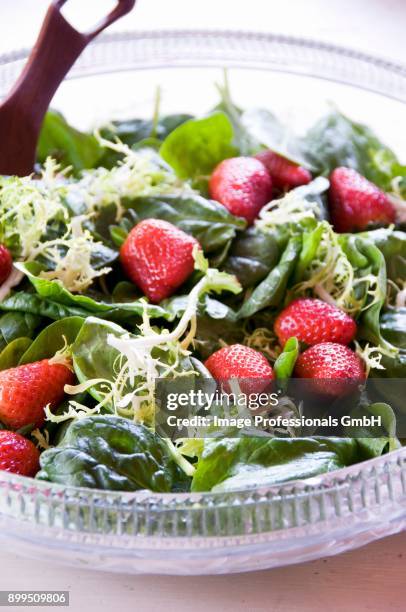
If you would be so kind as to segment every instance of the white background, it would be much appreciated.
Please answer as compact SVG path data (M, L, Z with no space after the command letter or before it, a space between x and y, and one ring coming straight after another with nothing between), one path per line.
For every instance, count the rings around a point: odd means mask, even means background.
M122 610L152 611L164 609L179 612L258 610L285 611L385 611L406 609L406 534L389 538L353 552L293 567L242 575L187 578L129 576L101 574L87 570L51 566L46 559L40 562L20 559L7 552L0 552L0 589L67 589L71 591L71 610ZM113 27L117 29L172 28L224 28L262 30L315 38L359 49L400 61L406 61L406 0L139 0L133 14ZM48 4L48 0L0 0L0 52L31 45ZM66 6L75 24L91 24L113 3L106 0L69 0Z

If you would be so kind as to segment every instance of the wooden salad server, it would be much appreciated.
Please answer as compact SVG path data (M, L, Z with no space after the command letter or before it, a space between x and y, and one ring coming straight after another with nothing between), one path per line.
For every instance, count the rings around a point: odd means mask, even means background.
M0 104L0 175L14 175L23 176L31 174L33 170L38 139L44 116L58 87L76 60L85 48L97 35L114 22L131 11L137 0L118 0L114 9L96 25L92 31L83 33L76 30L64 17L60 11L66 0L53 0L46 14L40 33L21 75L9 94Z

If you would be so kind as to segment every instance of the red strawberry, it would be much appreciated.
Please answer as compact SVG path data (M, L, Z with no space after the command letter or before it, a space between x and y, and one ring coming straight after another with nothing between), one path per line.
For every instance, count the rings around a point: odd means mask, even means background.
M32 424L37 427L41 427L45 421L44 409L49 403L51 408L56 407L62 400L64 396L64 385L74 383L74 374L64 364L50 364L48 359L43 360L12 368L0 372L0 421L13 430Z
M165 220L147 219L137 224L131 231L121 248L120 255L121 262L126 274L143 292L153 303L157 303L173 294L179 286L183 284L192 273L194 269L193 249L200 244L197 240Z
M304 351L298 358L295 369L295 375L299 378L317 379L312 388L316 391L327 396L333 397L345 394L352 391L356 385L364 381L366 377L364 365L360 357L353 351L347 347L337 343L329 342L325 342L313 346Z
M312 179L311 173L305 168L270 150L265 150L254 156L264 164L271 176L274 187L282 192L299 186L308 184Z
M324 342L334 342L345 345L350 343L353 339L357 329L355 321L342 310L319 299L307 298L301 298L293 301L280 313L275 322L274 329L282 347L290 337L294 336L300 341L310 345L318 344Z
M241 388L243 392L248 393L261 392L269 383L273 378L273 371L271 366L265 357L259 352L249 347L239 344L235 344L224 348L220 349L214 353L206 360L205 365L214 378L219 381L225 382L231 379L249 379L242 381ZM254 381L250 379L257 379Z
M354 170L346 167L339 167L334 170L330 176L329 204L332 223L336 232L348 232L365 230L371 224L389 225L395 221L395 209L388 196L375 185Z
M0 430L0 470L2 470L25 476L35 476L39 469L39 459L40 453L33 443L17 433L4 430Z
M5 246L0 244L0 285L4 283L4 282L9 276L12 270L12 264L13 264L11 255L9 251Z
M210 196L219 202L234 215L244 217L250 224L254 221L262 207L272 199L272 180L269 173L262 162L254 158L246 157L237 157L224 160L216 167L211 176L209 184Z

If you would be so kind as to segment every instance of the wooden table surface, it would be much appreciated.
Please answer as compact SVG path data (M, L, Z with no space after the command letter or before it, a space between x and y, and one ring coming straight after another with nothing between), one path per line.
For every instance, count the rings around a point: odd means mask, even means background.
M105 574L51 565L46 560L33 562L0 550L0 589L68 589L71 593L71 611L114 610L144 612L162 610L181 612L214 612L247 610L348 612L406 610L406 532L374 543L355 551L305 564L241 575L204 577L160 577ZM401 61L406 61L406 0L261 0L205 0L201 2L186 0L138 0L135 13L116 25L114 29L149 28L198 28L209 27L262 30L315 38L360 49ZM30 45L33 41L44 11L50 0L0 0L0 52ZM66 4L75 16L90 24L96 15L95 2L71 1ZM101 11L112 4L111 0L97 0Z

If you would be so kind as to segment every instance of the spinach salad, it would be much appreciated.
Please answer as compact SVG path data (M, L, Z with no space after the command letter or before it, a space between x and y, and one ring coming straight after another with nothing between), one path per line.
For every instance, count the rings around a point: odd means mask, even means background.
M0 418L3 432L16 432L38 448L40 466L23 473L60 484L123 491L222 491L307 478L357 463L398 448L402 443L396 436L396 409L401 409L401 388L390 385L379 403L362 393L358 401L369 413L382 415L385 430L379 434L328 436L318 432L261 431L261 435L227 429L219 436L171 438L155 424L156 380L172 379L180 386L202 378L258 378L258 374L283 387L294 377L321 378L319 364L327 364L324 377L336 379L336 353L359 369L357 374L337 374L338 378L396 379L397 383L406 377L406 168L370 129L333 110L300 137L293 137L268 109L239 109L224 85L218 107L204 116L154 114L153 118L111 122L93 134L76 131L58 112L49 110L41 132L36 173L28 177L0 177L0 242L12 256L14 268L0 287ZM35 363L67 369L61 394L43 395L40 416L31 417L36 390L29 387ZM3 389L24 374L27 417L21 420L11 418ZM314 308L323 315L323 325L302 331L307 314ZM327 342L334 359L321 361L316 349ZM162 272L162 257L174 258ZM335 386L335 401L346 403ZM0 461L0 468L15 471Z

